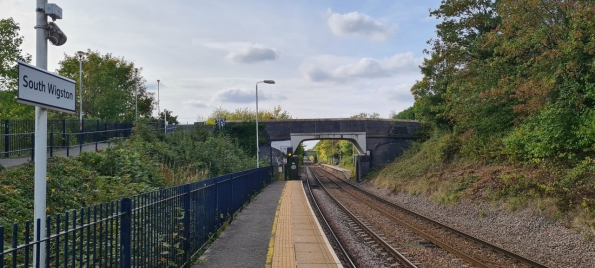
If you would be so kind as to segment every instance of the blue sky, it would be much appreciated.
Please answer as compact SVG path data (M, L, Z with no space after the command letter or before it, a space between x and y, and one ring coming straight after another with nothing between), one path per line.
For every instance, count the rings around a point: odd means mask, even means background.
M391 111L398 112L411 106L414 100L408 90L421 76L417 67L423 60L422 50L429 47L425 42L435 36L435 26L438 21L429 17L428 10L439 7L440 0L413 1L409 0L387 1L320 1L302 0L284 1L212 0L194 1L110 0L98 1L63 0L56 3L63 9L63 19L56 22L68 36L68 42L60 47L49 46L48 70L54 71L65 54L73 55L76 51L89 49L122 57L139 65L151 92L156 92L157 79L161 79L160 96L161 109L173 110L182 122L194 122L199 117L206 117L216 108L221 107L230 110L238 108L255 108L255 82L265 79L275 79L276 85L259 85L259 109L271 109L278 104L295 118L342 118L361 113L378 113L386 119ZM13 17L21 27L21 34L26 38L22 49L35 57L34 12L35 0L0 0L0 18Z

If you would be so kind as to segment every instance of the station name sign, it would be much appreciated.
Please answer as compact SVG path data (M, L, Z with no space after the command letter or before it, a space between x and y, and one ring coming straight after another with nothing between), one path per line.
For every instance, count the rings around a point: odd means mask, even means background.
M72 80L22 62L18 62L18 78L19 76L17 102L41 107L62 112L75 114L75 96L76 82Z

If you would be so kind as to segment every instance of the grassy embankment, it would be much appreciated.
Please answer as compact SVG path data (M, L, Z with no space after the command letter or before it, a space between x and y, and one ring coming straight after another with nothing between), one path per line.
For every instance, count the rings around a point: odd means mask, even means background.
M560 220L566 226L582 232L587 241L591 241L595 235L595 160L588 158L571 167L563 163L544 162L540 163L524 164L510 160L502 160L480 161L462 157L456 152L457 148L453 148L460 139L451 135L444 135L430 139L423 143L416 143L403 155L381 169L372 172L366 177L375 185L411 195L423 195L435 202L447 205L454 205L461 201L484 202L513 212L525 208L533 208L552 220ZM477 216L483 217L481 210Z

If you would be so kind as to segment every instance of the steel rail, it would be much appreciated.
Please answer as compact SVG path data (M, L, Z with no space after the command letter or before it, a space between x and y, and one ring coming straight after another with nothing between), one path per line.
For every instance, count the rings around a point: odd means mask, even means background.
M356 268L357 267L343 246L341 242L334 232L323 213L311 189L309 178L309 176L308 175L306 180L307 188L307 189L309 193L312 198L313 204L316 210L318 211L321 218L327 228L335 241L339 247L342 253L345 257L350 267ZM307 172L311 174L311 172L308 167Z
M336 199L320 181L317 175L313 171L312 173L315 179L319 182L320 186L327 194L337 205L342 210L350 217L361 227L378 242L380 243L382 247L386 249L391 254L399 259L401 263L408 267L416 268L417 266L414 264L394 248L361 221L351 212L344 206L341 203L338 199Z
M336 177L340 180L359 191L374 199L401 211L405 213L429 222L462 237L470 240L490 249L531 266L534 267L545 268L546 266L524 257L477 238L458 230L441 223L396 204L375 195L343 179ZM484 264L465 254L441 242L420 230L385 212L381 209L370 205L382 213L399 222L403 222L407 227L411 226L411 230L426 238L437 245L445 245L445 250L453 249L452 253L483 267L490 267ZM320 169L327 173L333 175L333 174L323 169ZM362 201L367 203L366 201L362 200ZM352 193L351 195L355 197Z

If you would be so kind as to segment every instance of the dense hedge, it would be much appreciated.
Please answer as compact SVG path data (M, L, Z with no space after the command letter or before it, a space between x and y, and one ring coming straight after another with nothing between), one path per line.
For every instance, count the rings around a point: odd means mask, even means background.
M254 159L246 155L229 136L214 134L200 130L179 131L166 136L157 134L145 125L137 125L130 140L123 141L103 151L96 153L83 152L79 157L54 157L48 159L47 178L47 214L51 215L98 203L116 200L122 197L131 196L163 188L248 169L254 165ZM14 169L0 171L0 226L10 226L13 222L22 223L33 218L34 174L34 163L28 163Z

